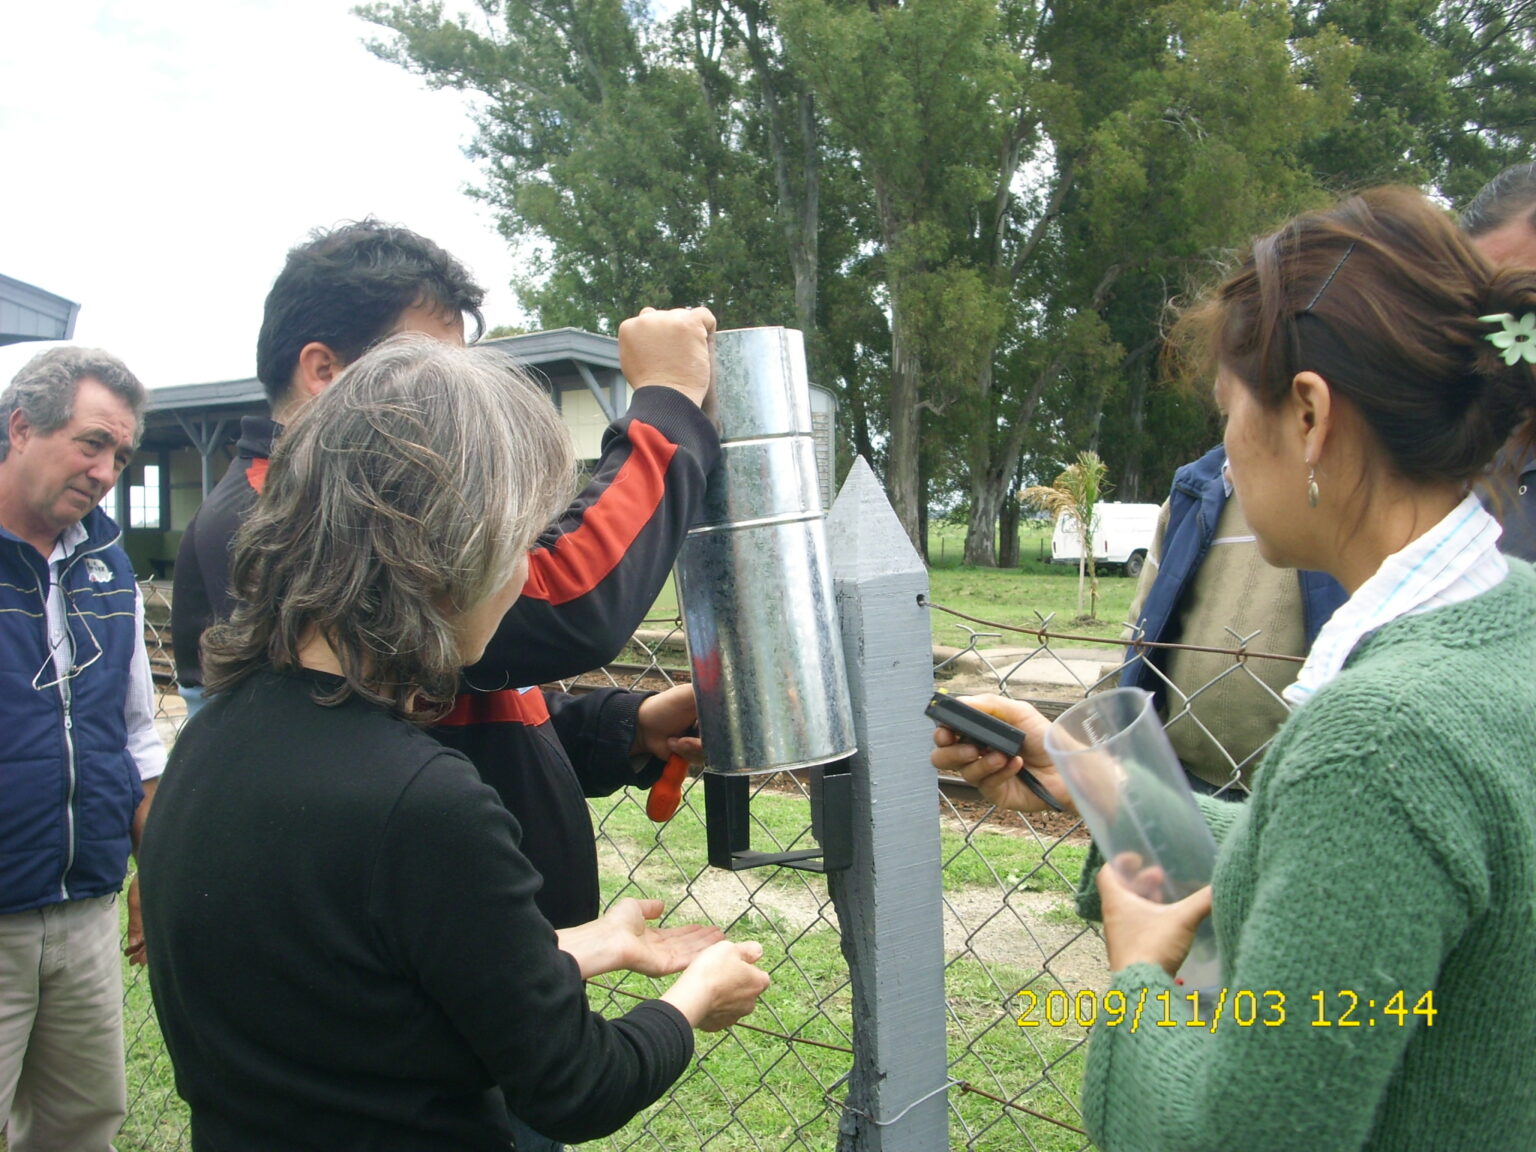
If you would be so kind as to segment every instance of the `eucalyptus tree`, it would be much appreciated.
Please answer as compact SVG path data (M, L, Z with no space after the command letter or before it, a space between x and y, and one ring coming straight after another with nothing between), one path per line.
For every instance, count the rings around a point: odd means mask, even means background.
M1213 276L1221 256L1334 188L1393 177L1428 183L1454 202L1529 148L1536 133L1536 0L695 0L661 24L630 0L477 0L471 15L448 17L441 3L392 0L358 10L380 29L376 52L472 100L485 179L477 193L496 208L502 232L528 256L519 294L540 323L607 330L642 305L708 302L726 324L791 323L807 331L814 379L840 390L845 441L877 464L905 528L917 540L928 475L968 507L967 562L992 564L999 509L1019 480L1090 446L1101 452L1130 496L1159 497L1174 466L1205 448L1213 427L1202 401L1167 384L1156 367L1164 301Z
M1304 38L1323 28L1347 38L1357 52L1351 79L1352 98L1346 118L1308 143L1304 157L1325 185L1340 191L1394 180L1431 188L1456 204L1470 198L1488 178L1507 165L1531 159L1536 137L1536 4L1530 0L1292 0L1296 37Z
M420 75L431 85L458 89L469 95L479 130L472 152L483 164L484 182L475 193L495 207L500 231L528 255L527 271L517 286L522 302L546 325L574 325L608 332L639 307L709 302L720 314L757 323L793 322L796 293L792 262L776 223L777 195L772 171L758 160L760 126L730 60L732 30L706 12L662 30L620 0L481 0L474 15L446 16L441 3L373 3L357 10L384 32L370 45L376 53Z

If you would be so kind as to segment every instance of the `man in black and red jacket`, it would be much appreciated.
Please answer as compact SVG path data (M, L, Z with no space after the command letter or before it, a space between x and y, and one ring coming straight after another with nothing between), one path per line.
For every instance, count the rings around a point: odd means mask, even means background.
M663 761L695 719L690 689L653 695L606 689L578 699L529 687L577 675L610 661L628 640L660 590L702 500L705 478L719 457L718 435L700 409L709 386L707 337L715 322L706 309L647 310L619 328L621 370L635 391L628 412L608 428L595 474L569 510L544 535L530 558L530 579L480 663L465 672L465 690L434 735L467 754L523 827L522 850L546 879L537 903L553 925L564 928L596 918L600 910L594 835L584 797L655 783ZM453 257L420 235L369 220L321 234L293 250L268 296L256 367L272 405L273 419L245 418L236 458L186 530L176 563L172 623L179 681L185 693L200 694L197 642L206 626L230 614L229 551L233 535L254 504L281 427L369 345L394 332L416 331L463 343L466 313L480 329L482 291Z

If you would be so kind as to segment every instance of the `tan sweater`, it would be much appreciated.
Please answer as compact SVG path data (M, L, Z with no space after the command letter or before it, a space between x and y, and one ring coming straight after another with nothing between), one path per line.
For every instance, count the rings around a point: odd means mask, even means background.
M1216 786L1228 783L1236 773L1246 786L1262 750L1289 713L1278 693L1295 679L1300 663L1267 659L1237 660L1236 656L1170 650L1155 657L1171 682L1164 722L1174 750L1189 771ZM1235 495L1226 501L1210 548L1183 597L1164 641L1290 656L1306 655L1305 628L1299 583L1295 570L1274 568L1262 559ZM1158 570L1149 556L1129 616L1136 621ZM1159 556L1170 509L1164 504L1152 553Z

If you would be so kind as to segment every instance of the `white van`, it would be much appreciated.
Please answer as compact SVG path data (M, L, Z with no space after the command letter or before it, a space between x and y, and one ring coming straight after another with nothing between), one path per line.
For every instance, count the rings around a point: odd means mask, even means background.
M1096 529L1094 555L1097 567L1120 566L1128 577L1139 576L1154 538L1160 509L1158 504L1102 502L1095 509ZM1051 562L1078 565L1081 553L1081 531L1076 518L1064 513L1057 518L1052 537Z

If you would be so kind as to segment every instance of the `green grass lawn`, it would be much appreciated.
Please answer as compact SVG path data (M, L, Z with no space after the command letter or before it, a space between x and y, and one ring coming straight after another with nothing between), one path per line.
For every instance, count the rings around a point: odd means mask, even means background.
M1027 571L957 567L929 569L931 602L979 619L1016 628L1037 629L1048 619L1046 629L1050 634L1109 639L1118 638L1134 595L1136 580L1118 576L1099 577L1100 594L1094 621L1078 620L1076 573ZM982 647L1023 646L1037 641L1020 633L986 627L934 609L932 625L933 643L963 648L969 642L968 628L984 632L1001 630L1002 640L983 640Z
M1137 581L1121 575L1118 567L1099 572L1097 602L1091 600L1088 582L1084 579L1080 606L1077 566L1048 563L1051 525L1041 522L1026 522L1021 531L1020 568L1007 569L962 566L965 527L942 522L931 527L929 535L930 597L934 602L975 617L1014 627L1039 628L1047 619L1049 632L1116 639L1129 611ZM957 624L965 623L938 611L934 617L934 643L964 647L969 634ZM1004 640L988 644L1027 643L1029 638L1004 632ZM1079 620L1092 608L1093 620ZM969 627L987 631L979 625L969 623Z

